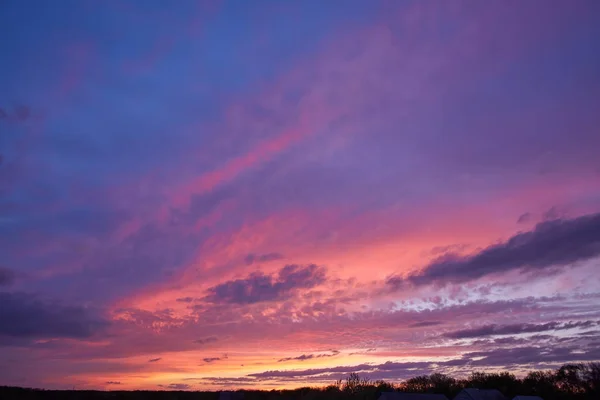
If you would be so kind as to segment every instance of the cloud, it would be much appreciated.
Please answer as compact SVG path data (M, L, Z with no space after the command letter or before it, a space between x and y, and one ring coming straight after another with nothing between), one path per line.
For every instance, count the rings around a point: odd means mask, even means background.
M156 362L161 360L163 358L158 357L160 358L154 358L147 361L149 362Z
M198 339L193 341L194 343L202 345L210 343L213 343L218 341L218 338L213 336L202 339Z
M212 385L225 386L237 385L242 384L253 384L257 382L256 378L242 377L208 377L204 378L200 378L201 381L209 383Z
M584 348L577 346L562 346L550 345L548 346L526 346L502 348L485 351L467 353L465 357L471 360L471 364L477 366L502 366L550 363L561 364L565 362L572 362L576 360L583 361L594 361L600 359L600 348L592 346Z
M246 377L251 377L261 380L282 379L323 380L328 380L341 378L352 372L358 372L362 376L368 378L396 378L400 379L428 373L442 366L452 366L465 364L467 360L461 358L458 359L440 362L432 362L428 361L418 362L394 362L390 361L380 364L361 364L350 366L340 366L299 370L273 370L250 374Z
M530 221L532 217L532 214L528 212L525 213L519 216L518 220L517 218L517 223L522 224Z
M482 337L497 335L506 335L526 333L533 333L557 330L564 330L578 328L589 328L597 325L597 321L580 321L576 322L570 322L566 323L552 322L541 324L515 324L498 326L500 325L484 325L480 327L455 331L444 334L443 336L447 338L460 339Z
M3 267L0 266L0 286L9 286L13 283L15 279L15 272L7 268Z
M177 298L176 300L177 302L190 303L194 301L194 298L190 297L186 297L182 298Z
M332 349L331 354L327 353L323 354L307 354L309 355L303 354L302 355L295 357L290 357L279 359L278 362L283 362L295 360L296 361L303 361L317 358L332 357L337 356L340 352L337 350L333 350Z
M347 366L341 366L326 368L317 368L301 370L271 370L247 375L248 377L261 378L268 378L266 379L281 377L303 377L317 375L325 373L337 372L346 373L358 372L373 369L373 366L368 364L359 364L361 365Z
M119 385L122 383L118 381L108 381L104 383L107 383L105 384L112 385Z
M420 327L424 327L435 326L442 324L444 322L438 321L419 321L421 322L416 322L410 325L410 327L416 328Z
M302 288L312 288L322 283L326 280L325 269L314 264L303 266L292 264L284 267L279 271L277 275L266 275L260 272L250 274L247 278L229 281L218 285L208 289L208 295L203 299L213 303L218 303L249 304L268 301L279 300L289 297L296 290Z
M559 219L564 218L566 214L566 210L554 206L547 210L543 215L543 219L547 221L550 220L555 220Z
M12 293L0 292L0 331L0 335L25 338L59 337L82 338L91 337L94 333L107 325L106 321L100 318L95 318L86 308L74 306L65 306L60 304L44 301L31 294L19 292Z
M179 383L175 384L169 384L167 387L167 388L175 390L187 390L191 389L191 386L188 384L184 384Z
M206 357L208 358L203 358L203 361L207 363L211 363L216 361L220 361L222 359L219 357Z
M269 253L258 255L252 253L248 254L245 258L245 263L248 265L252 265L253 263L257 263L273 261L282 259L285 257L284 256L278 253L272 252L274 253Z
M490 274L496 274L518 269L531 270L538 270L561 265L566 265L600 256L600 214L591 214L572 219L560 219L538 223L532 231L516 234L504 243L487 247L475 255L463 256L456 254L449 254L437 259L419 272L406 277L392 276L387 279L387 284L396 289L407 283L415 285L425 285L434 283L443 284L451 282L464 282L477 279Z
M547 366L548 364L557 365L575 360L584 361L590 361L597 360L600 356L600 350L593 343L583 344L558 345L553 343L524 346L516 346L469 352L448 360L440 361L415 361L403 362L389 361L379 364L361 364L350 366L338 366L297 370L272 370L249 374L243 378L253 378L258 381L269 380L287 381L300 379L304 381L329 381L345 377L348 373L357 372L363 377L370 379L388 379L392 380L403 379L434 372L448 373L457 368L466 368L464 372L471 372L474 366L483 368L487 367L520 365L527 366ZM219 381L219 377L212 380Z

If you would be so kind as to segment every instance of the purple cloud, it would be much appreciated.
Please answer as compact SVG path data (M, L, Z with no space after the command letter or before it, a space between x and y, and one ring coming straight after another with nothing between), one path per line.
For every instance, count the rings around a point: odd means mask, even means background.
M426 327L435 326L443 324L443 322L441 321L419 321L421 322L416 322L410 325L412 327L418 328L422 327Z
M245 257L245 261L247 265L251 265L255 263L259 263L279 260L284 258L284 256L278 253L255 254L251 253Z
M295 290L305 288L312 288L325 282L326 278L324 268L311 264L306 266L296 265L288 265L284 267L275 275L266 275L260 272L250 274L247 278L230 281L223 283L208 289L208 294L203 300L214 303L225 303L248 304L276 300L280 300L290 296Z
M559 265L566 265L600 256L600 214L591 214L572 219L560 219L539 223L532 231L516 234L505 242L500 244L491 246L471 256L462 256L455 254L447 254L428 265L419 272L405 277L393 276L388 278L387 284L393 287L400 287L406 283L417 285L454 283L471 281L490 274L496 274L518 269L537 270L553 267Z
M521 224L524 223L529 222L532 218L532 214L528 212L525 213L519 216L518 220L517 218L517 223Z
M89 338L108 325L107 321L91 314L89 310L82 307L64 305L43 300L34 295L20 292L0 292L0 331L0 335L25 338L63 337L78 338Z
M187 390L191 389L191 385L187 384L177 383L175 384L170 384L166 387L169 389L176 390Z
M444 334L445 337L455 339L473 338L490 336L495 335L506 335L526 333L533 333L549 331L573 329L574 328L589 328L597 325L598 321L591 321L587 321L569 322L565 323L557 322L550 322L542 324L515 324L498 326L500 325L485 325L480 327L455 331Z

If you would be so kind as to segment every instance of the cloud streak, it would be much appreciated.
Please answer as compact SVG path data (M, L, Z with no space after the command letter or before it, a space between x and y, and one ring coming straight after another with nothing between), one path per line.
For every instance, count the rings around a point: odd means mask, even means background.
M289 357L283 358L278 360L278 362L297 361L303 361L320 358L333 357L339 354L340 352L336 350L334 350L330 352L332 353L316 354L303 354L299 356L293 357Z
M590 328L595 326L599 323L596 321L579 321L566 323L554 322L550 322L543 324L515 324L499 326L500 325L485 325L477 328L467 329L451 332L444 334L445 337L455 339L459 339L485 337L496 335L508 335L528 333L535 333L549 331L565 330L577 328Z
M425 267L417 273L411 274L406 277L393 276L387 279L387 284L393 287L400 287L406 283L415 285L440 284L466 282L478 279L488 275L505 273L514 270L534 271L559 266L571 265L580 261L585 261L600 256L600 214L592 214L570 219L559 219L547 221L537 224L532 231L516 234L503 243L490 246L473 255L463 256L453 253L446 254Z

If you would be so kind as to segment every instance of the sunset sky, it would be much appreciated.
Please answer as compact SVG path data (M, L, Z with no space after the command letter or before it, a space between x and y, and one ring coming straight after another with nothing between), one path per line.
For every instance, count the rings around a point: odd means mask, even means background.
M0 385L57 388L121 390L276 388L328 384L355 371L368 378L395 381L436 371L460 376L476 370L521 372L555 367L567 362L600 360L600 0L447 1L285 0L174 1L144 0L0 0Z

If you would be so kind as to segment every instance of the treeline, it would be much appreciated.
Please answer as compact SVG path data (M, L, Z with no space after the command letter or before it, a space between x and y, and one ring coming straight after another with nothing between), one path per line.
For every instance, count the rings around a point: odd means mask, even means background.
M497 389L503 393L508 400L517 395L526 395L539 396L546 400L600 400L600 362L587 364L569 364L553 371L534 371L521 378L507 372L497 373L473 372L468 378L458 379L439 373L414 377L399 384L394 384L379 380L375 381L361 378L358 374L354 373L344 380L340 380L331 385L320 388L305 387L293 390L274 390L270 391L250 390L239 390L236 397L245 400L329 400L333 399L376 400L382 392L395 391L417 393L434 393L445 394L450 400L464 388ZM68 400L95 399L111 399L188 400L219 400L218 392L152 391L61 391L29 389L10 387L0 387L0 400L25 399L64 399Z

